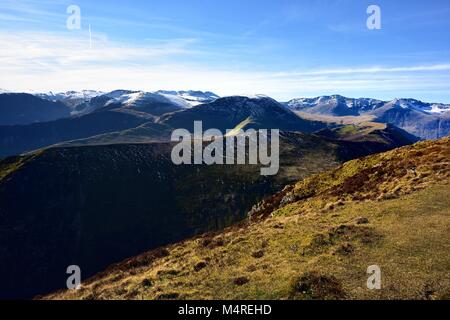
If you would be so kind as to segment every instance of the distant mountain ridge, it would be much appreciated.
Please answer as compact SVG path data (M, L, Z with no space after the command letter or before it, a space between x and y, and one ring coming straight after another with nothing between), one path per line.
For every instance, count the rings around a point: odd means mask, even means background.
M334 95L332 96L322 96L314 98L298 98L290 100L286 104L290 109L294 110L320 114L337 116L360 115L361 112L373 110L373 108L383 105L385 102L376 99L362 98L358 99L348 98L338 95Z
M193 132L194 121L202 121L202 127L203 131L214 128L221 130L224 135L229 130L236 135L240 130L255 129L278 129L282 131L293 131L311 133L329 127L336 127L322 122L303 119L278 102L266 96L256 96L252 97L240 96L218 98L212 103L200 105L163 115L152 122L145 123L137 127L115 132L107 133L72 141L60 143L61 146L98 145L125 143L146 143L170 140L171 132L175 129L182 128Z
M350 98L339 95L332 95L330 96L322 96L314 98L299 98L293 99L285 103L291 110L305 111L318 114L340 116L355 115L359 115L376 110L385 106L390 105L403 108L404 109L412 109L429 114L442 114L450 111L450 104L436 103L428 103L413 99L395 99L391 101L386 101L369 98Z
M87 90L75 91L71 90L73 91L61 92L55 93L51 91L44 93L39 93L33 94L39 97L47 100L58 101L64 101L68 99L82 99L87 100L100 95L105 94L101 91L91 90Z
M338 95L313 98L301 98L288 101L285 105L292 110L296 111L300 111L312 114L341 117L346 116L358 116L369 115L374 117L374 121L393 124L406 131L423 139L432 139L441 138L450 135L450 104L434 103L428 103L413 99L395 99L391 101L383 101L375 99L361 98L357 99L345 97Z
M18 154L59 143L79 139L83 139L107 133L135 128L147 122L151 123L164 114L188 109L203 102L210 102L219 97L212 92L190 91L161 91L153 93L141 91L117 90L107 93L91 90L85 90L80 92L72 91L61 93L50 93L33 95L24 93L14 93L0 94L0 157ZM159 140L167 130L164 126L155 126L160 133L153 130L154 134Z
M0 125L23 125L46 121L50 121L70 116L70 108L60 102L47 101L26 93L0 93Z
M310 133L342 125L341 117L365 117L368 121L391 124L421 139L434 139L450 135L450 105L435 103L426 103L413 99L397 99L388 102L376 99L364 98L355 99L344 97L339 95L294 99L286 103L280 103L265 95L220 97L211 92L195 91L159 91L151 92L127 90L120 89L106 93L94 90L74 91L41 94L11 93L0 94L0 157L16 154L55 144L84 138L84 143L91 141L102 141L103 143L132 140L137 142L166 140L171 129L184 128L192 130L194 121L202 120L204 129L215 128L224 131L250 128L257 129L278 129L282 131L294 131ZM337 119L334 123L321 119L326 115Z
M328 126L321 122L302 119L283 105L270 97L264 96L256 96L252 97L242 96L231 96L217 99L213 102L207 104L203 104L193 108L179 112L168 114L160 118L158 122L169 125L174 128L183 128L193 131L193 127L194 121L199 120L203 121L203 129L217 128L223 132L237 128L242 129L250 128L257 129L278 129L284 131L314 132Z
M199 104L211 102L220 97L211 92L195 91L191 90L187 91L176 91L162 90L151 92L119 89L109 92L104 92L92 90L75 91L71 91L60 93L39 93L35 95L43 99L49 100L54 102L59 101L67 105L72 108L72 115L79 115L88 113L105 106L112 105L126 107L141 107L151 103L157 102L169 105L172 105L173 110L193 107ZM99 101L103 101L103 104L99 104Z
M25 126L0 126L0 156L14 155L59 143L73 140L82 139L100 141L95 137L102 134L101 141L105 143L114 143L118 140L123 141L134 142L162 140L168 141L172 130L182 128L193 131L194 121L202 121L204 130L211 128L217 128L225 134L226 130L253 128L277 129L285 131L294 131L310 133L329 126L322 122L306 120L301 118L284 106L271 98L261 96L252 98L239 96L222 98L217 99L212 102L195 106L191 108L178 108L163 96L150 93L124 91L120 90L95 97L90 100L92 110L86 114L65 119ZM129 141L130 136L134 141Z
M35 123L27 125L0 126L0 158L34 150L64 141L68 141L76 139L81 139L105 133L123 130L136 127L153 119L149 115L141 114L132 114L124 112L111 110L113 111L96 112L77 117L59 119L54 121Z

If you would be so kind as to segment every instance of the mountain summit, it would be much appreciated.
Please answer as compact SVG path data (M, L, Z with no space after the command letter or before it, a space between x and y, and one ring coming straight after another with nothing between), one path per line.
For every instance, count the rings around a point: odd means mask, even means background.
M220 98L210 103L200 105L191 109L163 116L159 121L169 125L174 128L185 128L192 131L194 121L198 120L202 120L204 129L212 128L216 128L224 132L228 129L244 129L250 127L256 129L277 129L285 131L292 131L311 132L322 129L326 126L324 123L302 119L283 105L271 98L262 95L249 97L245 96L233 96Z

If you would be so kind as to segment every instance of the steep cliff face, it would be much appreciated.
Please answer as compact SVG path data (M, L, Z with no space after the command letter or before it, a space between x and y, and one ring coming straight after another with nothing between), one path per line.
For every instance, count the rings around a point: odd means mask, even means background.
M0 249L2 258L1 273L2 288L0 295L7 297L24 297L65 286L66 268L73 263L80 266L84 276L88 276L110 263L154 247L183 239L204 231L222 228L242 218L253 202L274 190L269 181L261 177L253 168L225 167L177 167L170 161L169 145L164 144L148 145L126 145L97 147L49 149L19 165L17 170L4 177L0 183Z

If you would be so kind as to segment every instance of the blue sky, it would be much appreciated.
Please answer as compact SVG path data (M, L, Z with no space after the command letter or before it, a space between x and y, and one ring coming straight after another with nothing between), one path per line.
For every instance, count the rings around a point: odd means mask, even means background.
M0 5L0 88L21 91L55 91L88 89L109 90L120 88L141 90L182 89L210 90L222 95L264 93L280 100L329 94L341 94L354 97L362 96L386 99L409 97L430 101L450 103L450 0L413 1L317 0L221 0L69 1L1 0ZM381 8L381 30L370 30L366 27L367 7L373 3ZM69 30L66 26L68 5L78 5L81 10L81 30Z

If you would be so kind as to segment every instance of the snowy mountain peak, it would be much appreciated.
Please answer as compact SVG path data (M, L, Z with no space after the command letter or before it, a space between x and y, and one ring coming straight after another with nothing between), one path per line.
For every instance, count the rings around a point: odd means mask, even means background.
M92 98L103 94L104 93L100 91L90 90L83 90L81 91L71 91L54 93L50 91L46 93L39 93L35 94L36 96L49 100L54 101L71 100L80 99L84 100L88 100Z
M118 89L107 93L93 90L71 91L56 93L52 92L42 93L33 93L34 95L46 100L55 101L59 101L72 108L72 115L80 115L89 113L102 107L112 106L133 107L141 107L153 103L159 103L169 105L173 105L174 107L183 109L192 107L200 104L212 102L220 97L211 92L196 91L192 90L186 91L173 91L163 90L152 92L130 90Z
M390 105L398 108L418 111L423 113L432 114L443 114L450 111L450 105L443 104L437 103L428 103L424 102L414 99L409 98L407 99L401 99L397 98L389 102L385 105Z
M211 102L220 97L211 92L193 91L177 91L161 90L153 92L120 90L116 90L105 95L112 99L106 104L117 103L122 103L126 105L130 105L143 104L149 101L155 101L163 103L170 103L182 108L190 108L197 105Z
M442 114L450 111L450 105L435 103L427 103L414 99L397 98L391 101L384 101L368 98L349 98L338 95L331 96L324 96L313 98L299 98L291 100L285 104L293 110L326 115L340 116L353 115L357 115L376 110L383 107L388 108L398 108L418 111L423 113L432 114Z
M212 102L219 98L219 96L211 92L195 91L191 90L187 91L178 91L160 90L155 92L155 93L163 96L175 103L185 108L189 108L200 104Z

